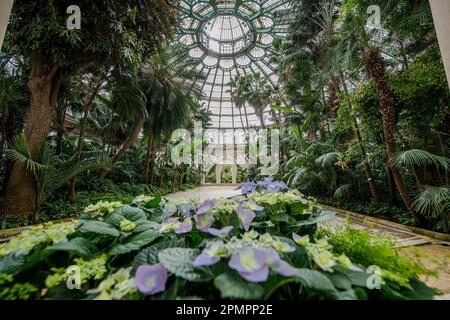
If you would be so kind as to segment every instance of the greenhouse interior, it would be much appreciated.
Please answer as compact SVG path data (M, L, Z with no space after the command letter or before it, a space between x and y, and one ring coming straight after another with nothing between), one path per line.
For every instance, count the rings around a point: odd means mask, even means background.
M57 0L0 0L0 300L195 300L222 301L262 300L260 305L269 311L268 302L310 300L450 300L450 0Z

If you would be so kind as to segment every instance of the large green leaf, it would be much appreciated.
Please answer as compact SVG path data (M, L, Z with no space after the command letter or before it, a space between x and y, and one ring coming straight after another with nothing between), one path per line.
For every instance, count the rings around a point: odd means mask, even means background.
M73 239L69 241L60 242L47 247L44 251L49 252L63 251L70 252L74 252L78 254L84 258L88 258L97 252L98 250L95 245L85 238L78 237Z
M317 224L319 223L328 221L334 218L336 214L335 212L326 211L322 211L319 216L312 218L307 219L309 220L299 221L294 225L298 227L308 225Z
M148 230L146 231L126 238L123 242L116 244L109 250L108 254L113 256L120 255L134 251L138 250L144 246L149 244L159 237L159 233L153 230Z
M184 240L180 239L175 239L173 240L166 240L153 244L146 248L140 251L136 256L133 262L133 269L135 270L141 265L150 264L154 264L159 263L158 254L159 251L165 249L175 247L182 247L184 244Z
M8 255L0 257L0 273L13 274L14 274L20 271L25 263L25 256L12 253Z
M82 224L78 229L82 232L88 232L115 237L116 237L120 236L120 232L113 226L107 223L101 221L91 220L79 220L83 223Z
M336 289L330 279L320 272L318 271L307 269L297 269L297 272L295 276L295 279L306 287L312 289L325 292L335 297L338 293Z
M145 213L142 209L135 207L130 206L126 205L116 209L111 213L105 217L104 221L117 227L119 227L120 223L123 219L126 219L133 222L138 226L148 221Z
M152 208L156 208L160 206L161 200L162 200L160 196L155 196L154 198L149 201L145 204L145 207L150 209Z
M158 259L161 264L169 271L177 276L192 282L203 282L208 281L212 279L212 274L203 268L195 268L193 265L193 260L200 254L200 250L196 249L178 248L170 248L159 251L158 255Z
M214 284L221 293L221 298L245 299L248 300L261 299L264 293L264 289L260 284L250 283L244 280L238 275L234 273L227 272L218 276L214 280Z
M277 215L273 215L270 219L272 220L270 221L277 222L294 223L295 223L295 219L290 216L286 214L275 214Z

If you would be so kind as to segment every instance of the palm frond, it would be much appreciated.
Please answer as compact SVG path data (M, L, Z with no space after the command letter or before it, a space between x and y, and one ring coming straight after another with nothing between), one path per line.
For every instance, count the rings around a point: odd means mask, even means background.
M440 214L448 214L450 209L450 188L447 186L426 186L419 194L416 198L413 203L414 206L417 211L423 214L431 214L435 213Z
M38 160L34 160L31 155L29 149L26 137L22 134L14 138L9 147L5 152L8 159L15 163L20 164L25 166L28 171L34 174L48 169L47 165L42 163ZM45 151L47 142L45 141L41 149L41 155L46 155Z
M336 199L343 199L349 196L351 189L351 185L349 184L345 184L340 186L335 190L333 197Z
M330 152L325 154L324 154L319 157L315 160L316 164L317 164L323 167L334 166L342 156L342 153L338 152Z
M393 158L393 163L397 168L406 167L408 168L419 167L426 165L432 165L438 168L443 168L446 172L450 171L450 159L442 156L438 156L427 151L419 149L412 149L400 152Z

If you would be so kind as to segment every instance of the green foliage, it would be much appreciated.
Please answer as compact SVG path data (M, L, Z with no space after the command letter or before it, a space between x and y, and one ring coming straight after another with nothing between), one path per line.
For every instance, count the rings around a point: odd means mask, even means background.
M194 259L198 256L200 252L198 249L180 248L174 247L176 248L171 248L163 249L158 252L158 259L161 264L169 271L182 278L189 281L196 282L206 282L211 280L212 274L205 270L196 269L192 264Z
M103 212L89 212L96 206L90 206L69 231L65 225L43 226L28 232L30 236L38 231L35 241L25 233L10 240L0 252L0 292L7 299L143 299L137 284L142 282L135 274L148 267L164 269L167 275L165 291L147 298L162 299L174 299L193 296L208 299L346 299L386 298L391 299L430 298L436 293L418 281L419 275L428 272L406 259L397 257L391 242L381 239L374 242L373 237L355 232L356 236L350 237L352 231L318 234L329 238L330 242L320 240L310 243L317 223L331 219L335 214L321 211L296 191L266 192L262 186L257 195L250 196L263 207L259 209L252 200L242 197L218 201L208 214L213 218L212 227L218 230L231 225L235 228L219 238L199 229L195 209L190 210L188 219L178 211L169 218L164 214L161 206L180 206L193 201L162 202L160 197L140 195L129 204L109 208ZM367 288L370 275L364 268L378 262L383 271L383 289L374 294ZM239 206L259 212L252 220L255 228L245 232L237 214ZM80 267L81 290L74 293L64 287L74 267ZM253 282L247 278L259 264L254 252L245 250L260 250L258 254L268 278ZM237 264L252 271L247 274L235 268ZM291 240L285 237L289 233L293 230L299 234ZM173 230L166 229L165 224L180 224ZM212 264L199 262L209 257L214 259ZM185 230L177 230L183 224L193 224ZM61 230L67 230L64 234L57 236Z
M394 248L395 243L393 239L386 236L378 235L373 235L370 231L357 229L348 226L341 227L334 231L330 231L322 229L317 236L326 238L335 249L338 254L343 253L353 261L365 267L375 265L390 272L400 279L403 283L407 283L413 280L417 280L421 274L432 274L428 270L405 257L399 255Z
M239 275L232 273L228 272L217 276L214 280L214 285L217 287L221 294L221 298L226 299L237 299L254 300L261 299L264 294L264 289L261 285L253 283L249 283L243 280Z

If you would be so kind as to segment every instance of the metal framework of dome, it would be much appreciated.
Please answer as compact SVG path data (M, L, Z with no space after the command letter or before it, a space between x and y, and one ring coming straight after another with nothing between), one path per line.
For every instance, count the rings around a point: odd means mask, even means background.
M287 31L287 25L285 19L290 0L180 0L180 7L182 14L180 27L177 40L188 50L189 56L195 60L193 68L205 75L206 79L199 83L205 97L204 104L212 114L212 127L221 129L259 127L260 122L251 106L243 106L240 111L232 102L230 81L237 75L246 75L258 72L267 78L272 86L276 85L278 81L274 66L271 62L271 56L275 53L271 47L276 38L284 37ZM267 123L272 122L267 109L264 116Z

